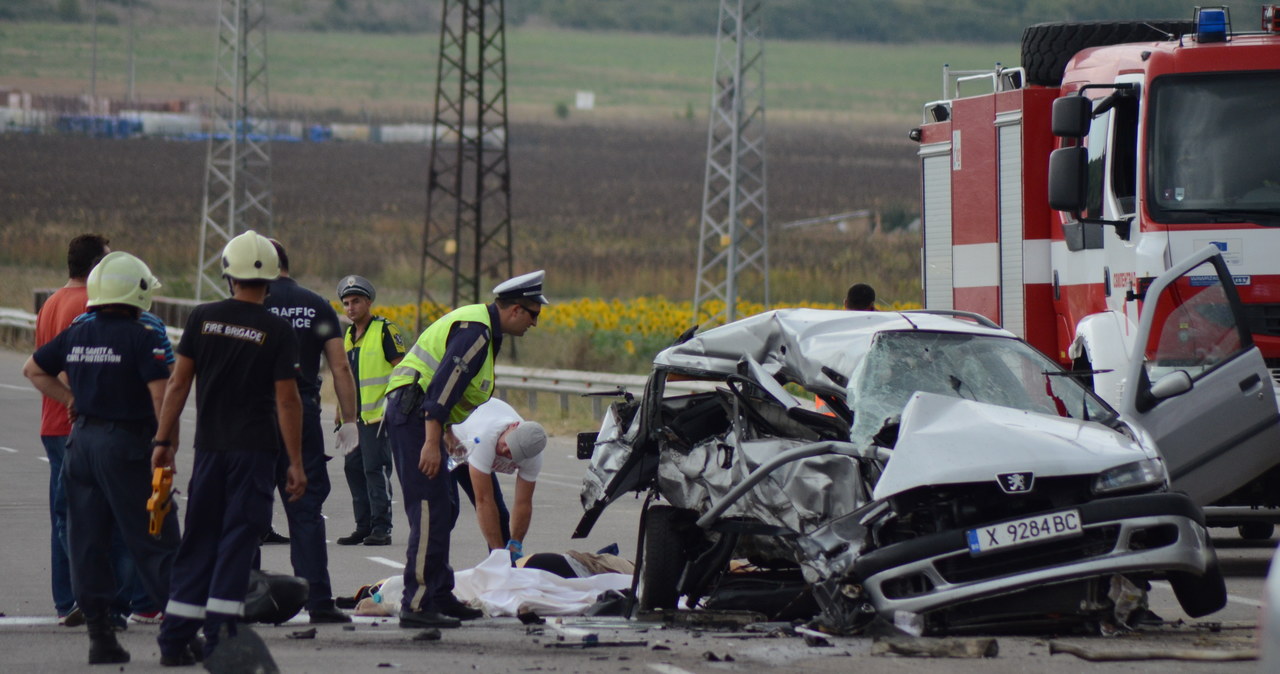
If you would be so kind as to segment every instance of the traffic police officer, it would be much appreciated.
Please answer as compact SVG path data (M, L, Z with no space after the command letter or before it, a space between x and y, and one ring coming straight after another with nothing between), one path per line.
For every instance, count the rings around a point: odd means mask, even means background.
M352 324L345 333L343 345L357 385L358 424L359 444L345 455L344 468L347 482L352 495L356 529L352 534L337 540L338 545L389 545L391 541L392 517L390 481L392 473L391 447L382 426L384 401L391 372L406 354L398 326L386 319L372 314L372 307L377 291L370 280L351 274L338 282L337 293Z
M35 352L24 366L24 373L40 391L66 406L75 419L63 466L68 508L68 536L74 594L87 622L90 639L89 664L129 662L130 655L118 642L107 612L117 587L110 560L112 532L118 530L136 565L140 579L158 606L168 597L171 568L179 538L175 511L171 509L158 537L149 536L146 503L152 492L148 440L153 435L169 370L165 361L165 347L157 333L137 321L140 312L150 308L153 290L160 285L144 262L126 252L111 252L94 267L87 279L88 309L97 313L96 319L74 324ZM69 386L57 378L65 371Z
M289 260L283 245L271 239L279 261L280 277L271 283L265 305L270 311L290 322L298 338L300 372L297 384L303 405L302 428L302 452L308 487L302 499L284 502L290 533L291 558L294 574L308 580L309 592L306 606L312 623L349 623L351 618L335 606L328 569L325 524L321 508L331 489L327 468L323 432L320 419L320 355L324 354L330 370L341 416L344 420L356 418L355 385L343 348L342 335L336 313L330 304L317 294L301 286L289 276ZM337 449L344 454L358 443L357 427L344 425L339 431ZM285 485L285 457L281 456L277 474L277 485L283 497Z
M400 627L458 627L460 619L478 618L481 613L462 604L453 595L453 572L449 565L450 530L455 516L450 476L447 470L443 437L446 427L465 420L471 411L490 398L494 387L494 365L504 335L521 336L536 323L542 306L549 302L542 294L544 271L538 271L508 280L494 288L494 303L462 306L438 319L424 330L400 364L392 372L385 416L410 529L407 550Z
M196 633L204 623L205 657L217 647L220 628L235 636L260 538L269 529L277 458L282 443L287 456L286 491L295 501L305 493L307 481L302 460L297 338L288 323L263 307L269 282L280 275L276 253L269 240L250 230L230 240L222 252L222 270L231 288L232 298L198 306L189 315L178 349L177 362L166 390L151 461L154 467L173 466L176 447L176 425L194 380L197 388L195 447L184 534L173 567L172 588L158 638L162 665L192 665Z

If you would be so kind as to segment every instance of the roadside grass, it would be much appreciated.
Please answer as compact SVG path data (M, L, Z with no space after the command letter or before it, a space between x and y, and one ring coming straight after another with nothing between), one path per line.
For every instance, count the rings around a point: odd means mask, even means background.
M555 103L572 104L576 90L595 91L598 111L571 111L577 121L610 116L610 110L666 119L692 114L705 119L715 48L714 36L688 37L626 33L592 33L541 28L520 28L507 31L508 104L527 119L552 119ZM1016 44L983 45L959 43L895 44L765 41L766 102L771 114L820 116L828 120L900 120L917 115L923 102L940 97L940 71L944 62L958 68L987 68L995 63L1018 64ZM273 106L418 121L429 118L433 101L438 34L375 35L358 33L275 31L268 34L269 73ZM13 85L36 90L41 82L51 89L39 93L81 94L88 90L92 46L90 25L0 22L0 74ZM209 97L212 89L215 33L208 27L143 27L135 42L136 91L141 98ZM122 96L126 87L127 37L123 24L98 26L98 94Z

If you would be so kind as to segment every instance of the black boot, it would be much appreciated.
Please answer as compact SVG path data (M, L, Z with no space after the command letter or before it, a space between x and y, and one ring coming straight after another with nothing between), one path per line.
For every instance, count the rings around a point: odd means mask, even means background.
M101 664L126 663L130 661L130 654L121 646L116 637L114 627L107 616L103 615L87 621L90 640L89 664Z

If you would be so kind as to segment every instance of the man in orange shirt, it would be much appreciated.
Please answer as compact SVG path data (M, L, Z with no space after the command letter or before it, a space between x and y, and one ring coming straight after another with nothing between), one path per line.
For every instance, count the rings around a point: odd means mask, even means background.
M71 426L66 407L49 397L43 397L40 434L50 465L49 497L52 529L51 550L52 592L60 625L77 626L83 621L76 607L71 584L66 531L67 506L61 478L64 454ZM69 281L46 300L38 312L35 335L36 349L48 343L85 311L87 301L86 278L96 262L109 251L107 238L98 234L85 234L76 237L69 243L67 258Z

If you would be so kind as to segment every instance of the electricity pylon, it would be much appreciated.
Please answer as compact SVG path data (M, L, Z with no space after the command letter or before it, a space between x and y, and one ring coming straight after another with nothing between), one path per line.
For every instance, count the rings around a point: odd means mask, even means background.
M738 298L752 295L769 305L769 276L765 146L764 55L759 0L721 0L720 5L710 116L698 262L698 274L694 302L694 321L705 303L718 298L725 306L716 316L723 322L735 321Z
M420 271L419 306L430 296L429 285L439 291L447 281L450 292L448 306L481 301L483 283L500 281L512 275L512 234L510 212L504 0L444 0L434 110L434 133L430 148L426 213ZM417 328L423 327L420 307Z
M220 251L231 238L251 228L267 236L273 234L270 147L265 127L269 110L265 16L265 0L220 0L215 53L214 97L211 108L212 125L208 146L204 195L200 232L199 266L196 282L196 299L201 300L207 294L226 297L229 291L221 277Z

